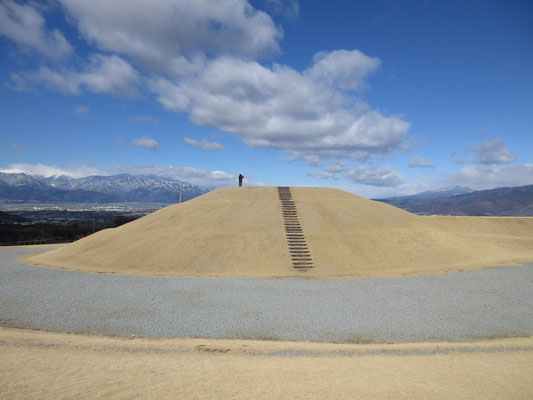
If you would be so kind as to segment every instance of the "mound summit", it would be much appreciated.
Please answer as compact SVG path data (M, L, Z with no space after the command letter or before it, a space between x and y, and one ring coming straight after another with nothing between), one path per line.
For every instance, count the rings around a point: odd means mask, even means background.
M395 276L439 273L501 265L514 265L518 262L533 260L533 218L459 217L418 216L386 204L369 200L338 189L297 187L291 189L315 268L303 271L295 270L291 264L277 187L237 187L218 189L184 203L172 205L120 227L101 231L64 247L30 257L28 261L39 265L85 271L140 275L221 277L226 276L257 277L261 278L299 276L322 278L349 277Z

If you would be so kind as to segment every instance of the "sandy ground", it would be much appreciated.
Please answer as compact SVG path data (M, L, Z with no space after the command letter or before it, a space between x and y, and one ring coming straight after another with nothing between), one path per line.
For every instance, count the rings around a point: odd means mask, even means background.
M176 339L150 339L101 337L0 328L0 397L7 399L73 399L96 398L129 399L133 398L164 399L170 398L199 399L301 398L418 399L531 399L533 395L533 338L511 338L472 343L443 343L380 345L347 345L277 342Z
M219 189L185 203L170 206L118 228L104 230L62 248L30 258L30 262L40 265L95 272L148 275L221 277L232 276L269 278L274 277L301 276L320 278L355 277L380 277L443 273L533 260L533 218L429 217L417 216L389 205L368 200L340 190L325 188L291 188L299 212L301 224L316 268L304 272L293 269L290 260L276 187L244 187Z

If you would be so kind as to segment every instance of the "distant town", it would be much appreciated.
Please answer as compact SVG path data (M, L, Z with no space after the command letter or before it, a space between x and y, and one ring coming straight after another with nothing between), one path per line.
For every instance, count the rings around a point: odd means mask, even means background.
M118 204L42 204L38 205L20 204L5 204L1 205L0 218L0 245L18 245L64 243L77 240L103 229L114 228L146 215L167 205L163 204L124 203Z

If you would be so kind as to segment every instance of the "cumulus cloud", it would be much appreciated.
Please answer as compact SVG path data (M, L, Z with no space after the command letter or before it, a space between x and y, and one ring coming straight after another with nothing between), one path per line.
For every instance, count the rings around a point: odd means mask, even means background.
M299 16L299 12L300 10L298 1L294 0L264 0L266 7L270 14L275 15L281 15L288 18L293 19Z
M360 196L372 199L379 199L402 196L417 194L425 191L438 189L442 187L442 182L428 181L424 177L419 177L414 180L406 181L397 186L386 186L354 185L350 185L339 187Z
M331 173L325 172L309 172L306 174L309 178L310 177L321 180L328 179L332 177L333 176Z
M191 147L200 148L204 150L209 150L213 151L218 150L224 150L225 146L217 142L204 140L200 141L191 138L185 137L183 142L187 145Z
M397 187L405 183L405 177L396 168L389 166L359 166L352 170L349 169L348 165L341 160L332 163L321 172L309 172L306 176L321 180L330 179L338 180L343 178L350 182L362 185L366 185L376 187Z
M472 147L466 150L472 152L475 154L474 162L482 164L504 164L516 161L516 157L510 153L510 151L506 145L503 137L498 139L485 141L479 145Z
M52 69L46 66L41 66L36 72L26 72L14 73L11 75L13 83L20 86L24 83L31 82L44 85L49 88L63 93L69 95L78 95L82 94L84 89L94 93L109 93L128 98L132 98L137 96L137 86L140 80L139 73L127 62L123 59L115 55L110 56L99 54L90 55L89 64L84 70L80 71L64 68L57 70Z
M66 11L75 22L83 37L89 42L103 50L129 56L144 67L154 70L174 71L180 73L182 68L190 68L189 61L200 52L213 56L231 54L257 59L267 58L280 52L278 41L282 38L282 30L276 26L269 15L256 9L245 0L151 0L148 4L142 1L120 0L109 1L105 0L80 1L76 0L59 0Z
M376 71L381 65L379 58L370 57L357 50L347 51L349 50L336 50L331 52L320 52L315 55L313 60L315 64L305 73L312 79L318 81L325 81L328 86L336 87L340 89L349 90L361 91L367 88L365 81L366 77L371 73Z
M74 113L77 114L86 114L90 112L90 108L84 105L79 105L74 109Z
M14 91L21 92L36 92L30 83L23 75L23 73L9 72L9 80L5 84L6 87Z
M148 150L153 151L157 150L159 144L156 140L152 138L147 136L142 137L131 140L131 145L144 148Z
M367 89L366 78L380 68L380 60L356 50L338 50L316 53L310 67L302 72L281 64L262 64L257 61L278 54L282 33L269 15L255 8L246 0L152 0L147 13L146 2L125 0L95 0L88 2L73 0L58 0L62 8L87 42L106 53L90 55L88 65L80 69L40 67L37 71L12 73L10 86L16 90L25 90L36 82L68 95L78 95L84 92L107 93L130 98L137 96L140 87L148 88L167 110L187 114L192 122L201 126L214 127L234 134L250 147L282 150L311 165L319 165L330 160L350 159L369 162L376 156L390 157L409 146L406 139L410 124L400 115L386 115L365 103L359 95ZM270 7L283 4L272 0ZM297 1L283 3L297 6ZM140 68L138 72L130 62Z
M342 161L338 161L332 163L327 167L323 170L328 173L335 174L343 172L348 170L348 165Z
M368 166L370 167L360 166L345 173L345 178L354 183L375 186L397 186L401 184L405 181L405 177L395 168L391 166Z
M177 112L187 112L193 122L205 126L212 126L234 133L251 147L286 150L301 158L312 154L324 159L345 158L368 160L375 155L391 155L406 145L405 137L410 125L399 116L385 116L358 99L334 86L344 85L342 68L338 68L340 72L336 75L332 72L332 80L311 78L313 67L301 73L287 66L274 64L271 68L258 63L230 57L220 57L208 63L206 68L187 80L174 82L160 77L151 81L151 87L157 94L160 102L166 109ZM317 62L327 59L328 55L322 54ZM348 67L358 69L355 62ZM353 73L364 76L366 72Z
M449 185L456 185L469 187L473 189L478 190L507 186L520 186L533 184L533 164L504 165L492 164L487 164L483 165L477 165L464 167L446 177L443 181Z
M159 77L153 77L149 82L149 86L152 91L157 94L157 100L162 104L165 109L176 112L183 112L187 111L190 102L186 94L181 87L162 77L158 76Z
M31 49L53 59L59 59L69 55L72 51L72 47L61 33L56 29L46 31L45 20L40 11L30 3L26 3L20 4L15 1L8 0L0 3L0 35L4 35L23 47Z
M414 155L416 156L412 156L408 165L408 167L429 168L435 168L435 165L428 159L418 156Z
M295 151L290 151L287 156L282 159L287 162L294 162L299 160L303 160L307 165L314 166L318 166L322 165L322 162L319 156L315 154L306 154L301 152Z
M308 154L310 155L305 155L303 158L307 164L308 165L313 166L317 166L321 165L321 160L319 156L315 154Z

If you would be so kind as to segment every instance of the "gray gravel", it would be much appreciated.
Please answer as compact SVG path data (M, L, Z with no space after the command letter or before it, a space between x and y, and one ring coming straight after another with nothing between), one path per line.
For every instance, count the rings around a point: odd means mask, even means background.
M269 339L328 342L377 342L468 341L491 336L516 335L533 335L533 263L517 268L507 267L440 275L398 278L382 278L338 280L218 278L175 278L120 276L55 270L24 265L17 258L36 249L2 249L0 253L0 325L94 334L153 337L195 337Z

